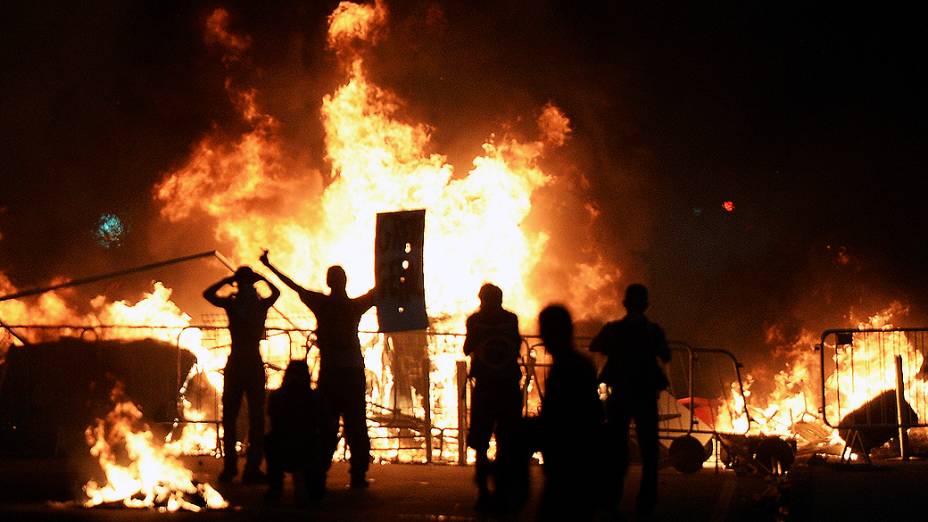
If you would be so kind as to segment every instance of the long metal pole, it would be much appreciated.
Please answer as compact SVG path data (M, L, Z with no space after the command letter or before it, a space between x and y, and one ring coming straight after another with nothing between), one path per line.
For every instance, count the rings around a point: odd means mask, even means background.
M36 288L5 295L0 297L0 302L31 296L38 295L59 289L87 284L160 268L166 266L182 263L196 259L214 256L216 251L208 251L196 254L180 257L127 269L73 280L51 286Z
M899 444L900 448L900 457L904 460L909 460L909 448L907 431L909 419L907 414L904 410L905 399L904 398L904 384L902 364L902 355L895 355L896 385L896 402Z
M9 332L11 336L17 340L22 344L25 345L29 344L27 341L8 325L1 320L0 321L0 328L5 329Z

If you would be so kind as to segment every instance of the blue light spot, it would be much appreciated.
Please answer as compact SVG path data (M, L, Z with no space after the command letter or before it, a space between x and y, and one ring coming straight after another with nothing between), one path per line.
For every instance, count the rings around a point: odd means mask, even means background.
M105 248L110 248L119 246L128 229L123 222L117 215L109 213L103 213L99 219L95 231L95 236L98 243Z

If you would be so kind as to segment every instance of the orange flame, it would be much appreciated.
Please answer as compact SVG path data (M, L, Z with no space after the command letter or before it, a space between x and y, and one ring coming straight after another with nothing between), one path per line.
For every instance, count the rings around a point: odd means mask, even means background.
M523 318L534 318L541 302L529 283L552 233L541 225L526 223L537 193L554 178L540 166L542 158L568 141L572 129L565 113L550 102L537 115L538 138L526 140L507 135L486 137L468 172L459 173L443 154L432 151L430 126L403 118L404 101L369 80L362 52L354 45L375 42L384 32L388 11L380 1L366 6L342 1L329 18L328 45L337 52L345 75L344 83L322 99L321 117L325 134L325 158L332 164L328 178L285 154L278 122L260 107L258 90L226 83L227 94L250 129L232 140L217 130L196 143L185 165L164 175L152 192L165 220L172 222L203 217L216 218L213 234L241 260L252 260L263 246L271 249L276 262L307 287L322 287L326 266L341 263L350 274L348 293L360 293L372 285L374 219L377 212L426 208L426 294L433 330L461 331L466 315L477 307L476 291L484 281L492 281L505 290L507 306ZM434 426L457 426L456 362L463 358L458 342L429 341L431 404L416 404L417 411L435 409ZM157 283L151 293L135 305L94 300L93 324L169 324L183 329L191 320L170 302L170 290ZM564 297L589 315L612 309L596 295L620 276L617 268L593 255L591 260L569 270ZM205 41L222 49L224 65L242 64L252 39L230 31L230 13L218 8L206 20ZM180 338L180 345L196 354L198 361L187 380L202 374L215 390L222 392L220 372L228 350L209 350L207 333L188 328ZM384 368L383 337L376 334L362 336L366 368L388 387L392 385L391 369ZM171 443L177 447L198 448L215 443L215 431L187 424L182 437ZM57 294L47 294L40 306L51 322L66 322L66 318L77 317ZM265 360L283 368L290 355L287 340L277 337L261 344ZM278 306L305 316L305 308L287 292ZM373 312L362 318L362 330L376 330ZM186 417L193 420L204 416L186 403ZM585 212L592 221L599 211L588 205ZM267 383L274 388L280 376L272 372ZM28 317L28 309L18 309L14 317ZM387 389L375 391L377 400L387 396ZM119 336L144 335L128 329ZM20 305L3 303L0 310Z
M184 166L167 174L155 189L155 198L162 203L162 216L174 222L200 213L220 220L214 231L218 240L232 243L232 250L239 259L253 259L263 246L271 250L276 261L305 286L321 288L326 267L340 263L350 275L348 293L361 293L373 284L374 220L377 212L426 208L425 266L426 296L434 330L460 331L466 315L477 307L476 290L489 279L505 290L507 306L523 317L534 318L540 303L528 283L547 242L549 232L528 230L525 223L536 191L550 182L552 176L541 169L540 161L546 153L563 145L571 133L569 118L553 103L544 106L537 119L539 139L531 141L491 136L483 142L483 154L473 159L471 170L460 176L444 155L430 151L431 130L426 124L406 122L401 116L404 101L368 80L363 55L351 46L358 42L374 42L386 23L387 11L382 3L360 5L342 1L329 18L328 44L340 56L347 79L336 91L323 97L321 113L331 180L323 189L320 175L283 157L276 122L258 108L254 90L236 91L226 84L244 119L254 126L232 143L217 135L204 137ZM432 342L429 351L432 367L433 399L447 411L446 418L432 419L438 427L456 425L455 361L463 358L458 345ZM601 265L583 264L574 271L577 284L570 285L571 299L580 302L614 280L618 271L609 266L604 274L595 272ZM362 338L367 366L380 380L391 381L390 373L384 374L382 343L377 335ZM306 313L293 296L285 294L281 307ZM372 312L362 319L361 330L377 330Z
M97 458L106 476L106 484L100 485L92 480L85 485L84 490L88 498L84 504L87 508L106 503L120 502L129 508L156 507L172 512L179 510L200 511L205 508L212 509L225 509L228 505L219 492L206 483L194 483L192 472L177 459L178 454L169 447L161 447L155 444L153 434L142 420L142 414L133 403L123 398L118 398L114 408L105 419L98 419L96 426L87 428L86 435L91 454ZM118 456L123 451L129 460L124 463ZM202 499L202 503L192 501L197 496ZM113 393L117 398L120 394L118 388Z
M783 368L774 375L770 392L762 397L752 390L758 385L750 375L746 377L744 398L738 393L737 386L733 385L727 408L721 408L717 422L720 431L745 432L748 428L748 419L744 412L745 399L751 416L750 433L802 438L810 432L800 429L811 424L819 444L841 443L837 431L826 426L820 410L821 400L820 354L812 349L820 342L815 334L804 330L795 345L787 347L788 360ZM920 368L925 356L913 345L903 332L888 331L877 336L855 336L853 351L836 349L831 359L841 371L833 371L825 376L826 414L832 423L839 422L839 415L846 415L887 389L894 389L896 381L893 357L901 354L911 367ZM891 330L893 320L907 314L907 308L899 302L893 302L886 308L858 322L857 329L878 329ZM924 395L928 389L928 385L911 370L904 373L905 386L909 393ZM774 339L778 337L778 332L771 330L767 337ZM918 412L920 419L928 412ZM854 365L849 364L853 355Z

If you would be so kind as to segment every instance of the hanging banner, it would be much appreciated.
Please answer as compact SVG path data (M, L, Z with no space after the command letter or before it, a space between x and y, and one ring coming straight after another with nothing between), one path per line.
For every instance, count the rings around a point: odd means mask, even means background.
M425 329L428 325L425 301L423 253L424 242L425 210L415 210L384 213L377 214L375 246L375 282L381 293L377 308L379 327L381 332L392 332Z

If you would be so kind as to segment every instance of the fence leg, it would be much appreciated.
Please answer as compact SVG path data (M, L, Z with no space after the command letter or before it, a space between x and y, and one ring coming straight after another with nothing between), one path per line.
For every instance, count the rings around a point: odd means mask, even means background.
M458 393L457 409L458 417L458 465L465 465L467 460L467 447L465 443L465 429L467 418L466 400L467 380L467 370L465 361L457 361L456 366L456 373Z
M899 437L900 455L903 461L909 460L909 448L907 430L908 419L906 417L903 406L905 402L904 395L904 384L901 355L895 355L896 382L896 398L897 420Z
M433 447L432 434L431 407L430 390L430 362L427 358L423 364L423 371L425 383L425 389L423 395L424 408L425 436L426 463L432 463L432 451Z

